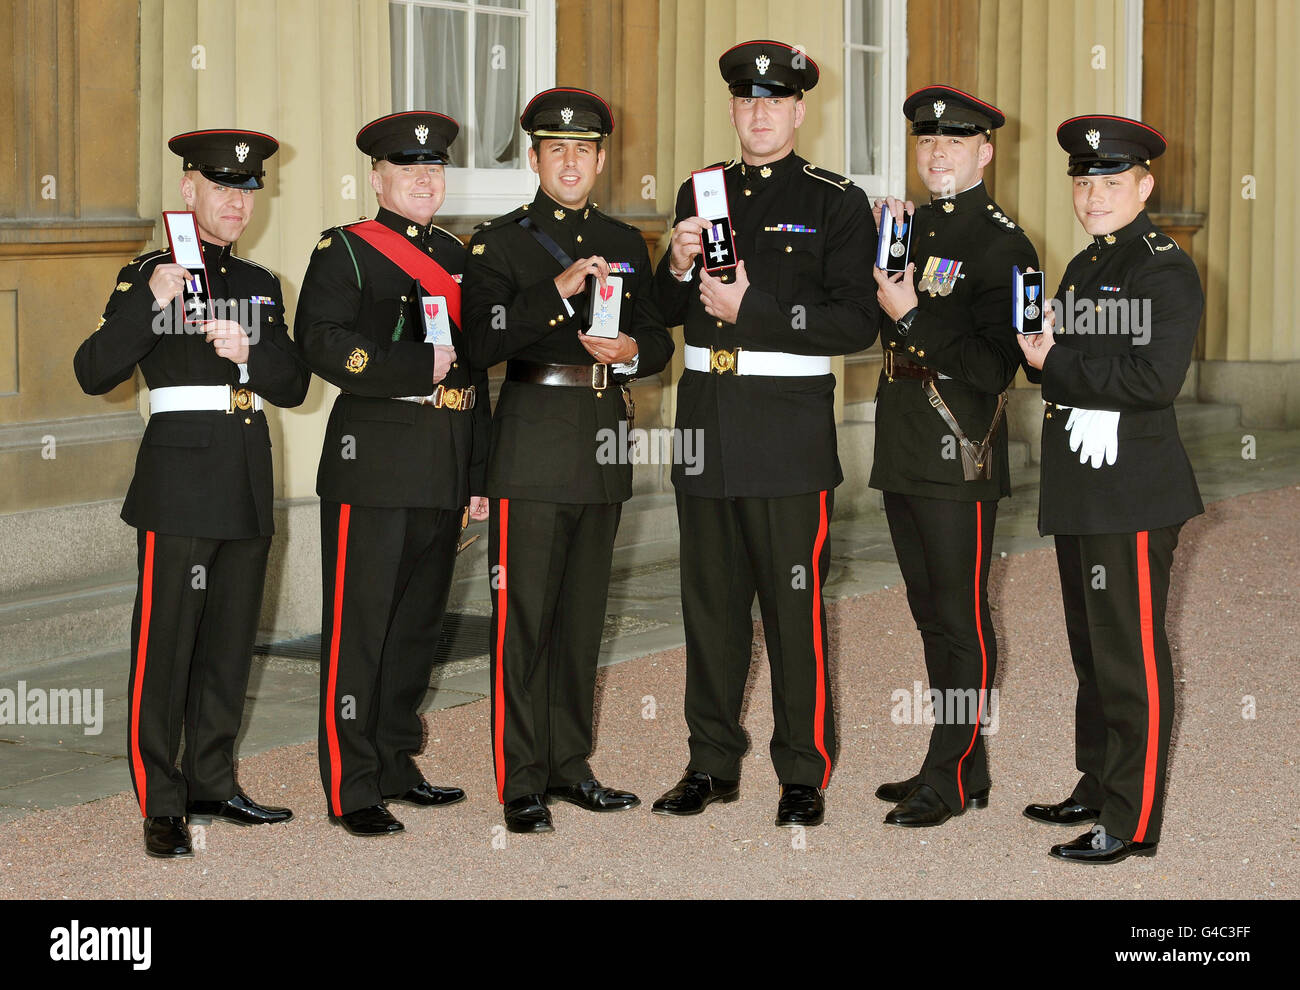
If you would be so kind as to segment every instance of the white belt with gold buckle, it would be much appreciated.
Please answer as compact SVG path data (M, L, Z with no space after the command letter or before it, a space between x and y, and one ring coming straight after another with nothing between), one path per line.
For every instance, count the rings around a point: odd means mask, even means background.
M687 344L684 349L685 367L689 370L707 373L711 371L721 374L734 374L744 376L801 377L830 374L832 361L829 356L803 355L781 352L764 352L736 348L728 350L696 346Z
M261 396L247 388L235 388L229 385L195 385L191 386L174 386L151 389L149 394L150 414L187 411L219 411L232 414L238 411L262 411L263 401Z

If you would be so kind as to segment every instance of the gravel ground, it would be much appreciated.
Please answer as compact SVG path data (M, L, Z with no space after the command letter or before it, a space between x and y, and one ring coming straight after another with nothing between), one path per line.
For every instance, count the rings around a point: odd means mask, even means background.
M399 837L359 841L327 823L313 744L281 748L241 761L240 782L255 799L294 807L298 818L285 826L249 829L219 824L196 830L196 858L167 864L143 856L138 812L129 792L86 805L33 814L0 826L0 897L19 898L759 897L972 898L976 897L1277 898L1297 896L1299 703L1295 690L1300 623L1296 615L1296 574L1300 572L1300 487L1219 501L1185 527L1176 560L1169 624L1179 692L1160 855L1100 870L1050 860L1047 848L1076 834L1022 818L1025 803L1063 799L1075 780L1072 755L1073 686L1052 550L1041 550L996 561L990 577L1000 651L998 727L988 742L994 783L990 805L936 829L902 830L880 824L888 807L871 795L879 782L908 776L921 761L927 729L892 723L890 693L923 679L922 653L900 586L832 605L830 616L841 755L829 790L827 823L801 834L772 827L778 791L765 746L771 731L770 694L760 637L745 720L755 746L745 761L741 800L686 820L650 815L648 804L679 777L687 759L683 716L684 650L675 650L605 668L601 676L599 737L593 764L602 781L639 792L645 804L632 812L602 817L559 804L553 835L506 835L494 793L486 702L431 713L422 765L431 781L464 785L470 800L447 809L393 808L408 830Z

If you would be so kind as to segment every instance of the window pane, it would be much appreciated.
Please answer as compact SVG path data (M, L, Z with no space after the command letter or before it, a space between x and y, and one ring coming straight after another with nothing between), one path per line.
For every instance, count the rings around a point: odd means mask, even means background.
M462 134L450 147L451 164L456 167L468 165L468 148L465 139L465 129L469 120L468 94L467 33L467 16L464 12L433 8L418 8L415 13L416 25L414 60L414 106L402 109L427 109L447 114L462 124Z
M883 46L883 0L849 0L850 16L850 24L849 43Z
M521 9L523 5L523 0L478 0L478 5L503 8L517 9Z
M524 23L521 18L478 13L475 25L475 101L478 109L475 115L475 167L480 168L526 168L522 131L518 123L522 105Z
M880 175L884 170L878 137L879 131L877 116L883 84L882 74L883 58L875 53L853 51L850 55L850 173L861 175Z

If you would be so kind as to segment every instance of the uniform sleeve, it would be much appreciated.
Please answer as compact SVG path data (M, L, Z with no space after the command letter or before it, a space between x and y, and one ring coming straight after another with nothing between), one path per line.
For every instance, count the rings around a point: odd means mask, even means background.
M642 378L656 374L664 369L671 358L674 348L673 340L665 325L665 319L660 309L654 285L650 282L637 296L634 302L635 307L628 333L637 343L638 351L636 376ZM637 266L639 271L650 271L650 257L644 241L638 234L637 239L640 251Z
M248 387L269 402L282 408L291 408L300 405L304 399L310 382L310 371L299 358L284 321L283 295L278 278L274 278L272 297L276 304L267 312L261 307L255 308L258 335L250 342L248 362Z
M1127 353L1109 356L1088 356L1066 344L1051 347L1042 370L1042 392L1045 400L1090 409L1135 412L1159 409L1171 405L1181 390L1191 361L1203 305L1203 295L1198 275L1191 261L1180 250L1153 256L1134 277L1125 302L1151 303L1142 333L1134 333Z
M693 292L698 291L698 281L694 274L685 282L679 281L668 271L672 251L666 251L660 260L653 284L653 292L656 306L660 309L667 326L680 326L685 320ZM694 215L694 201L689 180L679 188L673 226ZM699 264L698 257L693 265L692 274Z
M884 343L894 340L898 347L916 347L915 355L909 351L909 358L985 393L996 394L1006 389L1013 379L1023 360L1012 319L1013 266L1038 268L1038 258L1032 245L1022 233L1012 237L1000 237L985 248L989 253L977 263L981 278L971 301L972 329L955 329L945 325L941 316L920 308L906 337L898 336L892 320L881 330Z
M150 275L139 266L129 265L119 271L116 285L108 300L99 326L79 347L74 357L74 372L83 391L91 395L104 394L130 378L136 365L156 346L160 338L152 325L159 311L148 283Z
M363 294L361 269L355 257L356 244L349 244L345 232L338 228L313 253L302 286L295 320L296 344L305 364L323 379L351 393L369 397L390 397L427 394L433 389L434 347L413 339L380 344L359 331Z
M875 228L865 193L854 185L843 192L823 220L828 230L822 262L820 283L824 288L824 298L813 300L797 296L787 299L778 298L768 287L751 281L742 301L732 337L737 345L754 349L812 355L851 354L869 347L876 339L881 321L875 284L870 274L874 255Z
M486 496L486 473L490 448L491 418L488 374L486 370L471 364L471 382L475 389L475 405L472 411L471 454L468 471L469 490L471 495Z
M552 276L545 276L532 285L520 287L500 242L510 234L506 231L487 240L488 232L479 231L472 240L463 280L462 310L470 362L476 368L488 368L507 359L553 331L557 323L567 318L567 310Z

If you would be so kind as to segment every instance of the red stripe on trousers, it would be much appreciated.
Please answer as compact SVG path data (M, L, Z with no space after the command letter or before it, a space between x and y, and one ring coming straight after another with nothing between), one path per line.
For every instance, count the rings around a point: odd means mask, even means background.
M1155 662L1153 614L1149 562L1149 531L1136 533L1136 548L1141 640L1148 705L1147 743L1140 815L1133 841L1140 842L1144 840L1154 799L1158 756L1158 742L1160 715L1158 681Z
M822 644L821 596L819 560L826 540L828 524L826 502L827 491L820 492L820 512L818 529L813 550L812 564L814 576L813 615L813 631L816 674L814 723L814 742L825 763L826 768L821 785L824 789L829 781L831 762L825 746L824 733L826 692L825 685L825 659Z
M982 623L980 587L982 555L982 503L976 501L975 580L974 596L975 624L980 645L982 666L981 673L981 681L977 703L977 715L970 744L959 760L957 771L957 782L959 797L964 809L965 799L961 775L962 764L976 743L982 718L982 710L986 692L987 668L987 653L983 635Z
M336 720L336 691L341 634L347 542L350 517L350 504L341 504L340 510L337 537L336 574L335 579L332 632L330 646L329 669L326 704L326 727L330 766L331 783L329 796L332 810L336 816L342 815L341 804L341 755Z
M151 531L146 531L145 554L141 578L141 608L140 627L136 657L135 682L133 686L130 737L132 762L142 816L148 817L146 800L147 796L147 782L139 742L139 726L143 679L145 670L152 605L152 593L155 534Z
M505 768L504 763L504 681L503 660L507 611L506 578L508 515L509 500L502 497L499 501L497 517L499 533L499 550L496 570L492 577L496 584L497 604L497 644L495 660L495 680L493 710L495 714L493 732L494 763L499 802L504 803Z

